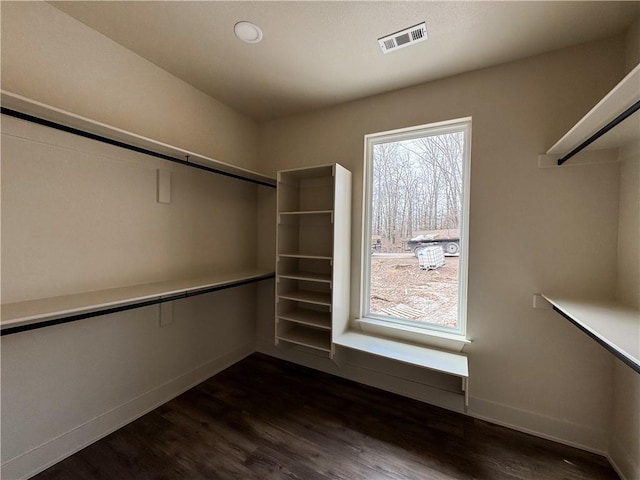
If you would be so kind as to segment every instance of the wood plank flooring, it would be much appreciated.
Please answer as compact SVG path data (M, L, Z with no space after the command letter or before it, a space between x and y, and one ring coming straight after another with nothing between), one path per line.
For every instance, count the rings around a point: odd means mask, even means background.
M34 477L38 480L254 479L427 480L476 479L496 480L589 479L618 479L605 458L507 429L259 354L254 354L148 414Z

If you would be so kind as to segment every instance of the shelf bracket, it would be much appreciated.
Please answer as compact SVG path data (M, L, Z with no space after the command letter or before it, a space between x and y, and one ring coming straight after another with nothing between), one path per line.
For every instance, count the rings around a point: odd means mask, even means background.
M619 152L618 148L610 148L612 149L592 150L583 150L575 155L572 162L562 165L563 168L572 167L577 167L587 165L614 163L619 162ZM538 157L538 169L556 168L560 168L560 165L558 165L559 155L547 154L540 154Z

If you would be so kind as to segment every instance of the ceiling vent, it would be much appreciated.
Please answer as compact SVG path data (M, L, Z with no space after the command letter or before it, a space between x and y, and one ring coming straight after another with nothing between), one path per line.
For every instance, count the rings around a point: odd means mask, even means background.
M380 47L384 53L386 53L423 41L427 39L427 31L425 22L422 23L397 32L378 39Z

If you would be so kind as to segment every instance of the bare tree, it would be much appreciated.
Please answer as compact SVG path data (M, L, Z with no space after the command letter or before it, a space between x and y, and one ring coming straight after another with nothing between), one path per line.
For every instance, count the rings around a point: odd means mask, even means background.
M372 235L378 235L395 246L399 240L411 238L417 230L459 229L461 209L464 136L463 132L457 132L418 138L410 140L378 144L374 146L373 158L372 225Z

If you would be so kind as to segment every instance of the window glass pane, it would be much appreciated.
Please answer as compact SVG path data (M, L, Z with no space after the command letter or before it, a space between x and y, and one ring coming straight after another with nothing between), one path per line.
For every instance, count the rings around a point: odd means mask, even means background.
M369 316L415 325L459 329L459 303L461 222L463 217L463 179L465 143L464 129L449 130L445 133L431 134L425 130L420 137L373 144L371 155L371 182L370 227L371 243L369 303Z

